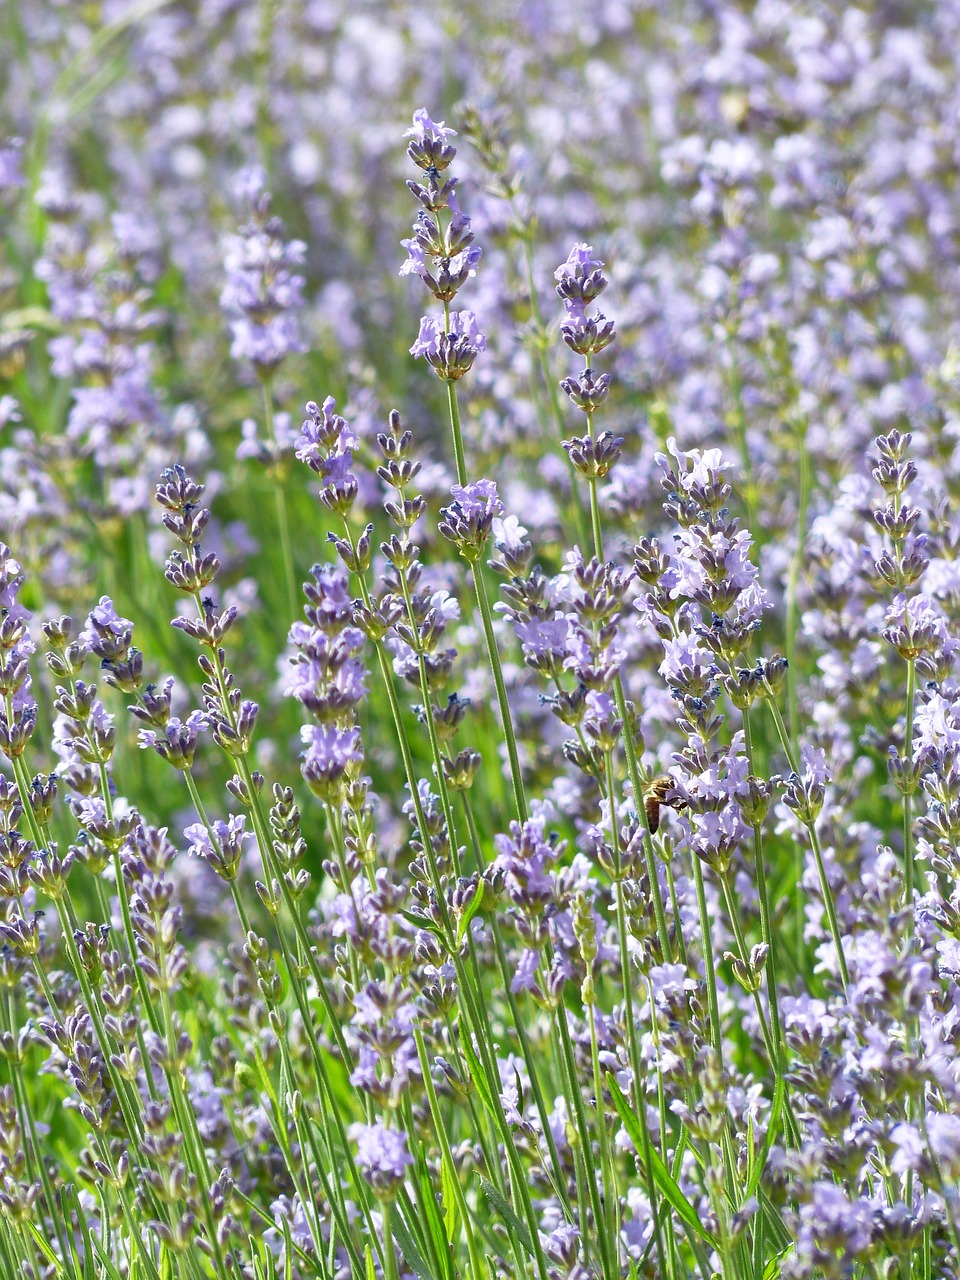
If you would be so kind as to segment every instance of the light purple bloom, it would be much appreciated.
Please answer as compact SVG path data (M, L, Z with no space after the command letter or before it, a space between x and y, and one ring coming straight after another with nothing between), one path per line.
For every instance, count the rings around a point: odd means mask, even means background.
M0 145L0 193L23 187L27 183L21 168L22 143L19 138L4 140Z
M457 136L456 131L445 126L444 121L434 122L424 108L414 111L412 127L402 135L406 138L412 138L419 144L438 142L444 144L451 138Z
M363 1175L379 1193L390 1193L400 1184L406 1171L414 1162L408 1150L406 1133L400 1129L387 1127L381 1119L369 1125L358 1123L351 1125L348 1132L350 1137L357 1145L357 1163Z
M445 332L443 318L426 317L421 318L419 336L409 352L416 357L424 356L430 361L440 358L445 338L457 340L475 355L486 350L486 339L479 330L475 313L468 310L451 312L450 319L449 337Z
M594 258L592 246L583 242L574 244L566 260L554 272L555 279L559 282L569 279L581 280L595 272L601 272L604 265L603 261Z

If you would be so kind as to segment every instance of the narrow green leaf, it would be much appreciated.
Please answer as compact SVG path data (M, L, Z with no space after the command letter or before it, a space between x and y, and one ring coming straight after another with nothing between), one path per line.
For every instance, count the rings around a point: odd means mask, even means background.
M452 1280L451 1249L444 1222L437 1207L436 1199L423 1149L421 1146L418 1150L417 1165L417 1172L420 1189L420 1202L435 1256L448 1280Z
M444 1209L444 1226L447 1238L452 1241L455 1236L458 1220L457 1200L452 1181L454 1176L446 1159L441 1162L441 1191Z
M457 927L457 943L462 943L471 922L482 904L484 894L483 885L481 881L476 886L473 898L461 917Z
M291 1229L288 1219L283 1215L281 1215L281 1225L284 1237L285 1246L284 1253L284 1280L292 1280L293 1270L292 1266L293 1254L293 1246Z
M99 1240L91 1234L88 1238L101 1265L103 1274L111 1280L121 1280L120 1273L104 1250ZM165 1251L164 1258L169 1266L169 1253Z
M791 1245L769 1260L764 1269L762 1280L777 1280L781 1272L783 1260L791 1250L792 1246Z
M472 1079L483 1104L490 1115L496 1118L492 1097L489 1090L485 1073L468 1036L461 1041L461 1047L469 1066Z
M414 924L417 927L422 928L438 936L442 936L442 930L431 918L422 914L408 910L401 910L399 914L410 923Z
M47 308L40 306L29 306L6 312L0 322L0 331L7 332L23 328L40 329L53 333L62 332L64 325Z
M372 1251L370 1245L368 1244L365 1251L365 1260L366 1280L377 1280L375 1266Z
M58 1275L66 1275L63 1265L52 1250L37 1226L28 1220L24 1225L34 1239L35 1244L49 1264L55 1267Z
M480 1186L485 1197L491 1205L501 1216L529 1256L534 1256L533 1245L527 1228L514 1211L512 1207L495 1186L485 1178L480 1177Z
M424 1258L420 1249L400 1212L395 1209L391 1222L393 1234L406 1262L413 1270L420 1280L437 1280L436 1276Z
M749 1199L755 1192L765 1169L771 1150L779 1132L785 1095L785 1082L782 1076L778 1076L776 1083L769 1122L760 1154L747 1184L745 1199Z
M710 1234L704 1227L695 1208L686 1197L659 1153L651 1144L645 1144L639 1121L612 1074L608 1074L607 1079L616 1109L631 1140L639 1153L645 1155L649 1152L654 1180L662 1194L689 1230L715 1247L715 1242Z

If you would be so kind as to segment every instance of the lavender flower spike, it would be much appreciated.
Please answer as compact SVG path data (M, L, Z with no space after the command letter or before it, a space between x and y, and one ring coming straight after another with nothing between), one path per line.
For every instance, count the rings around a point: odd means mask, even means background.
M357 1143L357 1159L360 1170L379 1197L391 1198L403 1180L406 1169L414 1163L407 1147L407 1136L404 1131L387 1127L381 1119L370 1125L356 1123L349 1128L349 1137Z
M409 351L415 357L424 357L442 380L450 382L459 380L472 366L477 356L486 349L486 339L479 329L475 314L470 310L451 312L449 331L445 331L442 320L432 317L422 317L417 339Z

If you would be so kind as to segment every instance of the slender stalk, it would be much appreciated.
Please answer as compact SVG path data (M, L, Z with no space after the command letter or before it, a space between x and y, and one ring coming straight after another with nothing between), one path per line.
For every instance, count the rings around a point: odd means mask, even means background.
M634 1098L644 1136L643 1158L649 1198L653 1213L653 1234L660 1270L664 1271L664 1250L659 1220L658 1205L649 1136L642 1102L644 1074L634 1012L632 972L630 963L628 937L622 873L622 853L617 825L614 786L613 755L608 750L605 754L605 774L611 819L611 838L616 882L614 886L616 910L618 946L629 1059L634 1083ZM666 1114L661 1113L662 1137L665 1143ZM658 898L651 883L651 894L656 906ZM625 741L631 737L630 728L625 726ZM647 830L647 842L652 856L652 843ZM662 903L659 908L658 929L662 918ZM662 947L666 936L664 921L661 942ZM664 951L663 962L668 963L668 952ZM619 703L623 700L622 689L619 689Z
M828 879L819 838L816 832L815 825L811 823L808 828L830 929L837 953L839 969L844 988L848 988L850 983L849 974L843 950L841 933L832 891Z
M586 1174L587 1190L594 1221L594 1229L602 1272L605 1277L613 1275L613 1261L609 1254L609 1242L604 1226L603 1202L593 1154L592 1140L581 1086L578 1079L575 1059L565 1011L562 1007L554 1021L558 1030L562 1052L561 1056L568 1079L568 1087L573 1100L576 1126L579 1133ZM586 1225L581 1222L581 1232Z
M498 920L493 914L490 922L501 978L527 1071L553 1170L551 1182L569 1220L573 1220L572 1209L565 1184L563 1171L541 1085L536 1061L515 995L511 988L512 975L509 970ZM468 792L463 792L461 798L477 866L482 869L484 862L479 836ZM480 971L475 954L471 953L477 984L480 985Z
M832 891L827 875L821 847L814 823L806 824L809 833L828 922L838 956L838 964L844 988L849 987L849 975L842 946L842 937ZM771 710L780 740L792 770L797 771L797 760L791 749L783 718L775 699L772 695L765 700Z
M613 1163L610 1150L609 1132L604 1113L603 1094L603 1080L600 1067L597 1037L595 1008L592 1001L587 1008L597 1123L599 1134L602 1190L604 1217L603 1221L597 1224L597 1229L606 1235L610 1249L615 1251L619 1233L616 1223L617 1191Z
M761 926L761 940L768 948L765 970L766 974L772 1034L775 1042L778 1046L784 1064L786 1056L782 1033L777 984L776 940L771 925L771 913L764 860L762 823L755 823L753 827L754 860ZM751 772L755 774L754 753L750 708L743 710L743 722L746 750Z
M908 908L912 908L915 879L915 867L912 808L912 792L908 790L903 793L903 835L906 901ZM910 766L913 762L913 732L916 694L916 659L910 658L907 663L906 708L904 738L904 757Z
M482 571L479 564L475 564L473 574L475 587L498 704L508 753L515 804L518 819L521 823L526 821L527 809L515 733L495 634L493 628L491 609Z
M278 457L277 465L273 469L272 477L277 516L277 522L284 568L284 577L287 595L288 615L292 620L300 615L299 603L300 593L296 578L284 482L284 472ZM276 452L277 446L274 417L272 385L270 378L262 378L261 383L265 421L270 442Z
M602 563L604 558L602 529L596 476L590 476L588 480L590 497L591 525L595 556ZM591 441L594 440L594 428L593 415L589 412L586 416L587 431Z
M733 327L727 324L725 332L727 361L726 374L727 387L733 404L727 418L727 425L731 427L741 458L744 476L743 492L747 513L748 526L756 538L759 531L757 527L757 506L756 489L746 427L746 417L743 395L742 379L733 343L734 335Z
M442 1158L445 1163L466 1238L470 1265L470 1273L474 1280L481 1280L482 1272L470 1210L466 1202L456 1166L454 1162L433 1082L421 1027L415 1023L414 1034L423 1080L435 1132L440 1142Z
M381 1202L382 1230L384 1250L385 1274L388 1280L399 1280L399 1273L396 1253L392 1230L392 1218L393 1208L391 1200L385 1197Z
M446 381L449 417L453 442L458 483L462 486L467 483L467 472L458 401L455 382L451 381Z
M458 484L464 486L467 482L467 472L456 384L453 379L445 379L449 417L455 460ZM444 326L448 334L450 330L450 301L444 301Z
M786 675L789 736L795 752L799 752L799 672L797 666L797 638L799 617L798 598L799 580L804 560L811 481L810 463L807 442L807 422L805 416L795 428L798 448L798 476L799 484L797 521L794 550L788 571L785 595L786 610L785 629L785 647L788 664Z
M718 1056L718 1060L722 1063L722 1037L714 956L712 949L712 937L706 899L703 872L699 857L694 853L692 859L700 923L711 1030L711 1040Z

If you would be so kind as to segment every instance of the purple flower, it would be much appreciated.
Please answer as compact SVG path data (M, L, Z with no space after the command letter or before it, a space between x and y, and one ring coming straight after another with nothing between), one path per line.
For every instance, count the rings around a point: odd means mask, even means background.
M696 488L708 488L714 484L718 474L722 473L725 465L721 450L716 448L704 450L694 449L687 451L680 450L674 438L670 437L667 443L668 454L678 463L676 473L684 490L689 493ZM669 470L667 455L659 454L655 458L663 470Z
M671 684L687 690L698 688L702 693L714 680L718 673L715 657L700 645L694 637L682 634L664 642L664 658L659 667L660 674Z
M831 1182L818 1181L809 1188L810 1201L802 1206L799 1213L800 1225L796 1247L797 1257L816 1261L829 1259L835 1268L834 1274L843 1274L837 1265L840 1260L850 1263L866 1251L871 1242L874 1212L872 1204L864 1198L851 1200L844 1189Z
M280 220L269 216L270 197L261 190L261 179L257 179L247 190L253 219L235 235L227 237L224 252L225 284L220 297L221 306L230 324L232 335L231 355L237 360L250 362L262 377L271 375L289 355L305 349L299 330L299 313L303 305L303 278L296 270L304 261L307 246L299 241L285 241Z
M574 245L566 261L556 270L557 292L563 302L566 317L561 332L565 342L574 352L584 355L589 363L590 357L606 348L615 339L614 324L598 312L588 315L586 308L591 305L606 287L608 282L602 271L603 263L593 257L593 248L583 242ZM602 396L599 380L595 394ZM582 396L585 388L579 387L576 392Z
M359 743L359 730L355 727L344 729L332 726L306 725L301 727L301 739L305 747L301 757L301 772L314 794L321 800L332 801L339 799L342 780L347 767L363 758Z
M424 108L414 111L412 127L402 135L406 138L412 138L420 146L430 143L436 143L445 144L449 138L457 136L456 131L445 126L444 121L434 122Z
M692 827L690 842L692 848L699 857L722 873L726 871L738 846L749 834L749 829L743 821L738 804L729 804L721 809L693 815L688 821Z
M451 312L449 330L445 330L443 320L425 316L421 320L418 338L409 351L416 357L424 357L441 378L450 381L457 380L471 368L478 354L486 350L486 339L478 328L475 314L470 310Z
M535 669L556 675L561 669L568 653L568 644L571 622L566 616L557 614L552 618L533 618L517 623L515 630L522 647L525 659Z
M345 419L335 412L335 397L327 396L319 407L313 400L306 404L307 417L302 423L300 433L295 442L296 458L319 474L322 470L324 460L329 453L350 449L356 444L356 437L349 431Z
M511 822L509 835L497 835L495 839L497 855L492 866L504 872L506 893L516 905L526 908L542 906L552 898L555 890L552 868L562 853L562 845L546 838L544 818L533 818L522 824Z
M358 1123L351 1125L348 1132L350 1137L357 1145L357 1161L361 1172L379 1196L392 1197L404 1178L405 1170L414 1163L407 1147L407 1135L403 1130L387 1127L381 1119L369 1125Z
M6 192L23 187L26 183L21 167L22 141L17 138L0 141L0 192Z
M112 662L123 659L129 651L133 632L133 622L118 615L111 599L104 594L88 616L86 625L80 635L80 640L88 650L103 660Z
M188 853L206 861L223 879L230 881L236 879L242 855L244 842L252 838L252 833L245 832L245 815L233 815L225 822L218 820L213 821L209 828L203 823L195 823L184 829L184 836L189 842Z
M503 514L504 508L497 491L496 483L488 479L482 479L463 486L456 484L451 487L451 494L463 519L492 519Z
M200 732L208 725L207 715L196 709L184 721L177 717L170 717L162 729L141 729L138 733L138 743L141 749L153 748L164 760L182 771L191 768Z
M483 479L464 486L456 485L451 487L452 503L441 510L441 521L438 527L441 534L456 545L461 554L471 561L475 561L479 556L489 536L494 519L502 515L504 510L498 494L496 484L491 480Z

